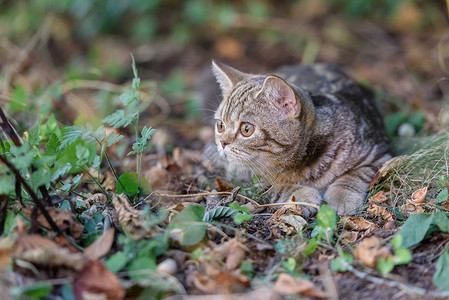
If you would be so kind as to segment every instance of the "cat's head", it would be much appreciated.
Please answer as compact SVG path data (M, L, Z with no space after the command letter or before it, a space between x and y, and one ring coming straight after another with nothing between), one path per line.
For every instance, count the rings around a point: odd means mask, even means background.
M301 143L306 143L309 136L308 132L313 125L314 113L309 95L303 90L288 83L281 78L274 75L260 75L246 74L221 63L213 61L212 70L222 90L223 99L215 113L216 124L215 129L215 138L219 153L226 157L230 162L240 164L251 168L257 174L264 176L278 172L288 168L288 159L292 160L298 151L302 151L304 147Z

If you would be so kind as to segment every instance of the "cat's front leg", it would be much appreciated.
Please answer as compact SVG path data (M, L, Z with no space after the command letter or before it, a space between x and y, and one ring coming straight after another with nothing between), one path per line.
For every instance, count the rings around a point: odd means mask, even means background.
M329 186L325 193L324 198L325 202L335 210L338 215L353 215L362 210L365 197L370 183L375 174L375 170L371 167L366 166L355 169L347 173L340 177Z
M294 196L296 202L304 202L317 205L318 207L322 201L322 196L319 190L311 187L297 184L299 185L294 185L285 187L278 192L278 196L275 202L280 203L285 203L290 201ZM301 210L305 218L309 218L317 213L317 209L315 207L307 205L301 205Z

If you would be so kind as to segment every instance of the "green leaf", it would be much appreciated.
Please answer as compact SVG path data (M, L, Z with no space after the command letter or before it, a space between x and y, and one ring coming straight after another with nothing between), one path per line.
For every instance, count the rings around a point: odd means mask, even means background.
M128 272L138 271L143 270L156 270L157 266L155 259L156 258L150 257L139 257L137 258L132 260L129 264L127 268ZM148 275L143 272L141 274L137 274L139 272L136 272L136 274L131 273L129 275L132 280L136 280L148 277Z
M13 297L16 298L23 298L23 296L27 296L32 298L39 299L46 297L51 291L53 287L51 283L46 281L41 281L22 287L14 287L10 288L10 292Z
M385 275L391 272L393 269L395 265L393 259L394 258L388 257L389 258L380 257L377 263L377 269L384 275Z
M87 143L91 143L97 141L101 141L106 136L106 132L101 125L97 130L93 131L93 127L91 124L87 123L85 128L83 125L79 124L75 126L69 126L65 128L65 132L62 138L60 149L62 149L81 139Z
M108 258L105 264L108 269L113 273L115 273L119 271L127 264L130 259L128 258L124 252L120 251L112 255Z
M449 253L446 249L439 258L436 265L436 270L433 277L433 282L440 290L445 291L449 291Z
M240 269L241 274L246 276L250 278L254 277L253 276L254 269L252 263L250 262L251 261L243 260L241 264Z
M331 261L330 268L331 266L331 270L339 272L344 272L348 270L348 263L344 258L340 257L336 258L335 258Z
M136 142L134 143L132 147L134 151L129 152L128 155L138 154L142 154L144 152L148 145L148 143L152 136L156 131L150 127L148 129L146 126L142 129L141 136L142 137L137 138Z
M65 165L56 169L53 174L51 178L51 181L55 181L56 180L60 177L66 174L71 170L72 166L70 163L66 163Z
M51 174L49 170L44 168L41 168L34 172L30 175L30 186L36 190L41 186L44 186L48 184L50 184Z
M97 168L99 167L101 162L100 157L99 155L95 155L94 159L92 163L92 167L96 169Z
M337 226L337 216L334 210L329 206L325 204L320 207L320 208L317 214L317 225L321 227L326 230L335 230Z
M3 175L1 176L0 177L0 195L7 195L14 191L15 181L15 180L14 176L9 176Z
M127 90L119 96L124 106L128 106L129 104L135 100L134 91L132 89L128 89L130 90ZM124 109L123 111L123 117L124 115Z
M106 137L107 147L109 147L118 142L122 139L124 138L124 136L120 134L116 134L115 136L113 131Z
M52 133L49 140L46 145L46 155L54 155L58 153L61 143L59 140L58 136L54 133Z
M26 92L23 86L19 85L17 86L16 86L11 96L10 104L10 108L12 112L20 112L24 110L27 106L28 101L28 97Z
M9 153L10 151L10 147L11 149L9 142L6 141L2 142L0 140L0 153L2 154Z
M229 217L233 217L234 215L238 214L238 211L230 207L220 206L218 207L213 209L209 211L204 215L203 220L205 222L210 222L217 219Z
M32 147L39 145L40 140L39 133L39 124L36 124L34 128L32 130L29 135L28 141Z
M396 265L401 264L406 264L410 262L412 258L412 256L410 250L406 248L399 248L394 251L395 256L394 257L394 262Z
M297 264L296 261L293 257L289 257L287 260L282 263L282 266L288 271L292 273L294 272Z
M247 213L249 212L249 208L245 206L241 206L237 203L235 202L233 202L229 204L229 208L230 207L234 209L239 212L246 213Z
M238 225L242 224L243 222L251 220L253 216L251 214L241 213L242 214L237 214L233 216L233 221Z
M403 225L398 234L402 236L403 240L402 246L407 248L417 244L423 240L433 220L433 216L429 214L418 213L410 216L407 220Z
M191 259L195 261L199 261L200 258L205 256L205 255L204 251L200 248L199 247L195 249L190 255Z
M436 198L437 202L437 203L441 203L447 200L448 200L449 196L449 193L447 188L445 188L440 192L439 193Z
M402 247L403 241L403 237L400 235L395 235L391 240L390 242L394 249L397 249Z
M206 232L206 225L198 224L193 224L201 222L204 215L204 207L195 205L189 205L174 217L170 224L169 229L181 229L183 233L182 245L190 246L196 244L202 240Z
M444 232L449 233L449 219L444 212L440 211L436 211L432 213L434 223L438 226L440 230Z
M138 114L136 113L131 113L127 115L125 115L125 111L123 110L117 110L117 111L113 113L105 118L104 118L103 122L111 126L114 128L122 127L126 127L134 121Z
M313 238L308 241L306 246L303 252L306 256L308 256L315 252L316 248L317 250L318 243L316 239L314 238Z
M116 194L124 193L129 196L138 194L139 190L139 183L138 185L139 178L138 174L134 172L126 172L121 175L116 183ZM141 191L146 195L151 194L152 190L151 186L147 180L142 176L141 179Z

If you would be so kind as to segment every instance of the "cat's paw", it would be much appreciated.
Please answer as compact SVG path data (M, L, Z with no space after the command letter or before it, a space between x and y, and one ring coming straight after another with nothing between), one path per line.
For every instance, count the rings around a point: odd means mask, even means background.
M325 201L328 205L334 209L337 214L341 216L346 215L353 215L360 211L363 207L363 204L365 193L348 190L331 186L325 193Z
M315 206L307 205L300 205L301 211L304 218L309 218L316 214L318 210L317 207L322 203L322 197L320 193L317 189L311 187L305 186L298 186L300 185L284 190L281 194L277 200L276 198L276 202L281 203L287 203L292 201L293 198L295 202L303 202L312 204Z

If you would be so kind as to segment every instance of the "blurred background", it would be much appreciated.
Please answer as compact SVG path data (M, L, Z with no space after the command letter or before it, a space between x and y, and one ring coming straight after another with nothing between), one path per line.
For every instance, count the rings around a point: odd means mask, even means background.
M436 131L449 124L449 83L447 79L449 67L449 45L448 8L443 0L321 0L207 1L143 0L125 1L103 0L29 0L2 0L0 4L0 103L22 131L30 128L38 120L53 117L63 124L86 123L101 124L102 118L120 105L119 94L130 85L133 76L130 52L134 55L142 83L143 101L147 103L142 123L171 133L167 138L192 147L200 147L202 143L194 141L202 134L207 141L211 133L199 130L210 115L207 109L212 109L218 104L218 97L210 71L211 58L218 59L246 72L267 73L282 65L289 64L325 62L337 64L363 84L374 89L389 135L407 137L424 135Z

